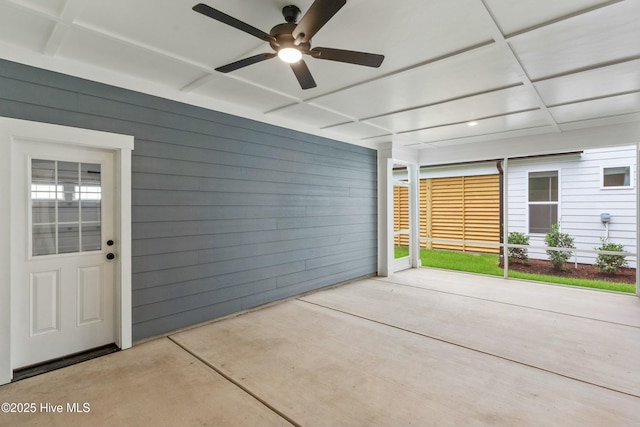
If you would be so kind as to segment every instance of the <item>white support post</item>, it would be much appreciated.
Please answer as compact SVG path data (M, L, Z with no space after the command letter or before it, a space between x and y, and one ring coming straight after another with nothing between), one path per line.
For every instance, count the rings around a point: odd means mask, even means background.
M387 277L392 273L393 253L393 186L389 162L392 162L391 157L391 148L386 149L379 149L378 152L378 270L377 275L383 277Z
M503 256L504 278L508 278L508 236L509 232L508 223L508 159L506 156L503 161L503 198L502 202L503 214L503 225L502 223L503 231Z
M638 275L638 264L640 264L640 256L637 255L640 254L640 250L638 246L638 242L640 242L640 195L638 194L640 182L640 172L638 172L638 167L640 167L640 143L636 147L636 251L635 249L636 257L636 295L640 297L640 275Z
M409 187L410 231L410 242L411 268L419 268L421 265L420 250L420 198L419 189L420 185L419 176L419 164L409 164L408 168L410 187Z

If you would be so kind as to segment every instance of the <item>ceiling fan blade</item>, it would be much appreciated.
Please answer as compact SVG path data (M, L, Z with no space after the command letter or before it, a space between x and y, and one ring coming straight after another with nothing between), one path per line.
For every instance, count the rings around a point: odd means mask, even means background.
M382 63L385 57L382 55L363 52L329 48L319 47L315 47L309 51L309 54L313 56L314 58L342 62L378 68Z
M304 60L297 61L299 62L289 64L291 67L302 89L308 89L316 87L316 83L313 78Z
M277 56L277 53L263 53L257 55L242 59L226 65L216 68L215 70L220 72L225 73L231 72L239 69Z
M309 42L314 35L346 4L346 0L315 0L297 25L292 34L296 40L296 44Z
M192 9L197 12L223 23L228 25L266 41L275 41L274 37L256 28L237 19L215 9L203 3L200 3L195 5Z

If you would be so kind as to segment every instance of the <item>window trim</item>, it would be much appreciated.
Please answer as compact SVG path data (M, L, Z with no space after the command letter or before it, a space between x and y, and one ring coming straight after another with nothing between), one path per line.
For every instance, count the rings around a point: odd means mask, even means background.
M531 232L530 223L530 205L555 205L557 209L558 224L561 222L561 201L562 197L561 184L561 167L552 168L540 167L538 168L526 170L526 175L525 179L526 183L525 194L526 205L525 210L526 224L527 234L531 236L543 236L547 233L541 233ZM557 190L558 194L558 201L533 202L529 201L530 179L530 173L539 173L540 172L557 172L557 176L558 186Z

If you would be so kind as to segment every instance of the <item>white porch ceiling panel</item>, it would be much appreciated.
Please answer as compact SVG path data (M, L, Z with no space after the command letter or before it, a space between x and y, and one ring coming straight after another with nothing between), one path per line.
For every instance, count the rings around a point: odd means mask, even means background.
M418 148L480 141L587 127L612 121L637 121L640 114L640 0L396 0L351 0L315 35L312 45L378 53L387 57L379 69L305 58L318 87L302 91L289 67L276 58L224 75L213 69L239 59L271 50L265 42L190 10L197 0L0 0L0 57L126 87L137 81L146 92L350 142L373 147L389 141ZM304 13L313 0L207 0L203 2L266 32L282 21L281 7L294 2ZM471 128L468 121L479 122Z

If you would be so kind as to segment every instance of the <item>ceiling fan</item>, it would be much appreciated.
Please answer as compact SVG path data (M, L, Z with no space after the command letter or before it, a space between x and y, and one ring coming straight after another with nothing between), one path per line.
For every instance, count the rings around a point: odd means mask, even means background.
M218 72L227 73L277 56L282 60L289 63L302 89L314 88L316 84L306 64L302 58L303 54L316 58L372 67L379 67L384 59L383 55L354 51L321 47L311 48L311 38L346 4L346 0L315 0L303 17L298 22L301 12L297 6L293 5L285 6L282 10L283 15L286 22L275 26L267 33L211 7L202 3L195 5L192 9L197 12L268 42L274 52L263 53L239 60L229 64L216 68Z

